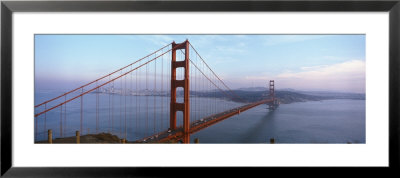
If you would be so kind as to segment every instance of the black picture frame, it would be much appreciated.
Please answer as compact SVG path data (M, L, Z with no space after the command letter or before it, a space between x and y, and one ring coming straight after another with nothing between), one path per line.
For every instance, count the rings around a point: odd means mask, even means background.
M389 12L389 115L389 168L384 167L373 169L363 169L362 171L378 170L387 171L396 170L399 166L399 107L398 103L400 99L399 81L400 71L400 51L399 47L400 39L400 5L399 0L391 1L325 1L320 0L316 1L1 1L1 8L1 127L1 176L10 177L110 177L157 176L202 175L211 174L211 172L202 170L206 168L185 168L185 174L181 169L161 167L146 168L114 167L75 167L47 168L43 167L39 168L21 168L12 166L12 55L12 22L13 12L113 12L136 11L161 12L179 11L183 12L196 11L201 12L223 11L227 12L240 11L254 12L256 11L321 12L335 12L339 11L348 12ZM208 168L212 171L235 173L238 172L244 172L243 168ZM245 172L252 173L273 175L266 168L251 168ZM291 171L287 171L277 168L281 175L291 173ZM304 171L294 168L301 173L310 173L309 168ZM339 172L330 171L333 176Z

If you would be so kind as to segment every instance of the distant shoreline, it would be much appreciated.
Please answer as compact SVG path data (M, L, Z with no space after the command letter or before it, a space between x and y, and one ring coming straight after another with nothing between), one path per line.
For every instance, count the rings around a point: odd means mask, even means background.
M346 99L361 100L365 100L365 94L353 93L317 92L319 91L314 92L296 91L277 90L275 93L275 97L278 98L281 104L288 104L296 102L317 101L335 99ZM191 91L190 94L191 97L212 98L217 98L230 101L242 103L249 103L259 101L268 97L269 97L267 91L255 91L237 90L233 90L237 97L235 98L228 98L225 93L221 92L211 91ZM166 91L162 92L157 92L150 94L151 92L144 91L136 92L130 91L125 95L132 96L151 96L168 97L170 96ZM92 92L93 94L98 93L104 94L123 95L117 88L114 92L107 92L107 90L102 91L98 92ZM177 91L177 97L183 97L183 91Z

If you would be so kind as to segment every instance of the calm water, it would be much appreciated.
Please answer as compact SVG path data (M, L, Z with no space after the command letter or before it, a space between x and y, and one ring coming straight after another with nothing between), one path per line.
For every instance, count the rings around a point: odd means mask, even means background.
M267 105L261 105L191 135L191 141L198 137L201 143L268 143L270 138L274 138L276 143L365 143L365 100L326 100L320 101L305 102L288 104L282 104L274 111L268 111ZM111 132L121 138L126 137L130 141L137 140L151 134L166 130L169 123L169 97L139 96L127 96L103 94L99 94L99 119L97 132ZM80 130L80 99L67 104L67 108L58 108L38 117L35 126L36 140L47 140L47 129L53 129L53 137L60 137L60 129L61 127L64 136L74 136L76 130ZM212 98L200 98L192 97L191 106L191 120L193 121L220 111L242 105L243 104ZM96 94L89 94L83 98L83 134L96 133ZM55 92L35 93L35 105L59 94ZM178 125L182 124L182 114L178 114ZM60 118L63 125L60 127Z
M365 143L365 100L325 100L323 101L315 101L287 104L282 104L274 111L268 112L265 105L256 107L230 119L224 121L211 127L205 129L198 133L192 135L191 138L199 138L201 143L268 143L270 138L274 138L276 143L345 143L349 142L354 143Z

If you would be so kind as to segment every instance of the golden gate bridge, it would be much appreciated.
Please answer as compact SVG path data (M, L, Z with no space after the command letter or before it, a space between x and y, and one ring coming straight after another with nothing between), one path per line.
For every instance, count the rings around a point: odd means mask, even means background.
M278 100L275 96L274 80L269 81L269 93L265 95L258 101L249 103L227 86L224 82L210 67L187 39L182 44L173 42L121 68L90 82L34 106L35 110L34 118L35 122L35 140L42 138L51 126L54 131L54 135L61 138L71 135L76 130L82 133L90 134L89 127L93 124L94 133L105 132L116 134L126 140L128 135L133 132L136 136L132 143L163 143L173 140L185 143L190 143L190 135L240 113L262 104L268 104L270 109L274 109L278 104ZM226 101L231 101L243 103L239 106L230 104ZM56 119L58 123L58 128L54 128ZM50 120L54 124L47 125ZM169 116L164 114L169 112Z

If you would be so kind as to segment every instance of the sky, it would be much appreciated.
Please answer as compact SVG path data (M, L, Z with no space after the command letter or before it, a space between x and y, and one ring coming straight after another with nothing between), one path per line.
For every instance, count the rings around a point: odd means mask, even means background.
M174 41L178 43L188 39L206 62L230 88L235 89L249 87L267 87L268 80L275 80L275 89L290 89L310 91L324 91L365 93L365 35L35 35L35 89L58 89L78 87L85 83L96 79L130 63Z

